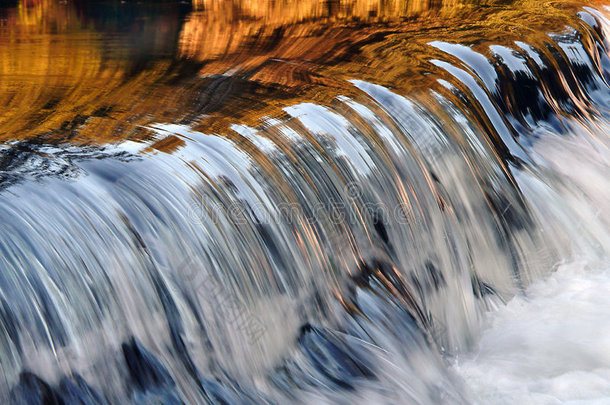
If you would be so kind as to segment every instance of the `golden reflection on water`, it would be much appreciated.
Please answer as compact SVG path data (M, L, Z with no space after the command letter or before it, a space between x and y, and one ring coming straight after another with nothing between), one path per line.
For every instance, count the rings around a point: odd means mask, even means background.
M47 142L104 143L130 139L141 140L152 136L147 126L156 122L190 123L203 132L232 133L227 127L236 122L257 125L262 117L281 114L281 107L308 100L328 105L338 94L351 95L356 92L345 80L358 79L388 86L404 94L436 87L436 80L446 74L429 63L430 59L448 57L427 44L436 40L467 44L484 54L489 54L489 44L513 45L516 39L540 46L549 39L546 33L568 25L577 26L576 13L585 3L574 1L459 1L455 0L399 1L364 0L348 1L243 1L195 0L189 9L170 3L139 5L108 1L98 2L39 0L23 0L14 6L0 10L0 136L1 140L32 139ZM180 142L164 140L157 148L167 151L174 149Z

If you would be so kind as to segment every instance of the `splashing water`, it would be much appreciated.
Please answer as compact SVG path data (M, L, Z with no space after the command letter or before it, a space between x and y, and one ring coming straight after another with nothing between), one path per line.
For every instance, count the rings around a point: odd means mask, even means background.
M607 302L610 195L608 22L603 3L489 2L486 7L468 2L314 2L194 1L192 5L163 2L142 5L104 1L61 3L44 0L0 7L0 163L0 365L0 399L4 403L354 403L560 403L564 401L605 401L610 397Z
M538 282L529 287L526 296L515 298L491 316L489 329L483 332L476 350L460 361L456 369L469 384L472 391L471 396L481 403L602 403L607 403L610 396L610 359L608 355L610 338L607 291L610 281L608 269L595 269L584 263L573 263L562 266L545 281Z

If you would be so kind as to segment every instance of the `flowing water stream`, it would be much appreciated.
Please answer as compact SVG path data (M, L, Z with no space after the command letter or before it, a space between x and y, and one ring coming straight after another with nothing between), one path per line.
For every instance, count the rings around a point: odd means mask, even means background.
M0 6L0 403L124 404L441 403L610 403L610 269L608 258L610 243L610 23L604 1L513 1L271 1L209 0L149 2L22 0Z

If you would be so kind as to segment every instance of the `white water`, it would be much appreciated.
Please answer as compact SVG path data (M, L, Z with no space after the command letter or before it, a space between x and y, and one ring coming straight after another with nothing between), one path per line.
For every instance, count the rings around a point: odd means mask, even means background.
M592 268L582 261L560 266L549 278L532 284L528 289L525 296L514 298L505 306L488 315L488 328L483 332L475 351L460 359L454 368L466 380L473 402L485 404L558 404L562 403L579 404L610 404L610 269Z
M570 139L550 138L535 148L541 164L561 174L562 180L572 190L563 189L559 194L564 206L570 206L569 211L551 214L543 198L538 199L538 215L546 222L554 215L564 227L553 230L558 239L566 238L572 249L571 256L577 258L559 266L548 276L534 282L525 291L497 309L487 313L481 334L474 350L458 358L453 368L465 381L467 390L473 403L484 404L610 404L610 266L608 260L608 215L610 211L610 181L607 176L610 170L607 148L602 142L591 142L577 136ZM535 189L525 186L530 193Z

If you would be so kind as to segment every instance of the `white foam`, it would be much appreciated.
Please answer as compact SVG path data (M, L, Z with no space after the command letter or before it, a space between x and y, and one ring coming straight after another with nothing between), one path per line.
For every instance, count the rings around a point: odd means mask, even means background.
M547 278L531 285L524 296L516 296L505 306L488 315L488 328L484 330L474 351L458 360L454 368L464 379L474 403L489 404L610 404L610 268L606 266L591 266L579 261L561 266Z

